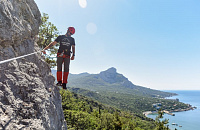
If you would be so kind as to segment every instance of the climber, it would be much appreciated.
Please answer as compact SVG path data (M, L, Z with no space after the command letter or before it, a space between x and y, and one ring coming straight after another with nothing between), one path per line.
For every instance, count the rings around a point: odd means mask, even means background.
M59 86L61 86L64 88L62 89L67 89L66 86L69 73L69 69L70 59L73 60L74 60L75 56L75 41L73 37L71 37L75 32L75 28L73 27L69 27L66 34L65 35L61 35L56 38L55 41L52 42L41 51L45 54L47 53L44 51L55 45L58 43L60 44L57 55L57 79L58 83L55 85ZM63 74L62 73L62 65L64 61L64 74ZM72 49L72 57L71 54L71 47ZM62 81L62 75L63 75L63 79ZM70 57L71 55L71 59Z

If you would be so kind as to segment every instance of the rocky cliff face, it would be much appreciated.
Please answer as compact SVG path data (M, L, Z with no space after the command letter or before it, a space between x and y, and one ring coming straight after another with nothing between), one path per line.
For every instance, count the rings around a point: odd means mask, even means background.
M134 85L125 77L121 74L117 73L117 72L116 68L112 67L113 68L109 68L108 70L100 72L99 77L100 75L100 78L104 80L104 81L112 84L113 83L119 83L123 86L131 88L132 88L136 85Z
M58 130L67 129L66 122L65 123L61 102L61 97L59 93L59 89L54 84L54 78L49 67L45 62L43 58L39 52L30 56L22 58L8 62L0 64L0 129L12 130L25 129L35 129ZM35 41L35 35L37 35L40 22L40 13L37 6L33 0L0 0L0 61L28 54L39 51L39 49Z
M113 68L109 68L108 70L100 72L99 77L100 75L100 78L107 82L111 83L115 83L117 79L116 78L117 75L116 68L112 67Z

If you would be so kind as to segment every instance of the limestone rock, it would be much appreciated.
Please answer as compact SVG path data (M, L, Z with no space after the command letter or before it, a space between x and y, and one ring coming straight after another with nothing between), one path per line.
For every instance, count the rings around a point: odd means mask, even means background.
M116 81L117 71L116 73L116 68L112 67L113 68L109 68L108 70L100 72L100 78L107 82L111 83L115 83Z
M58 130L67 129L66 123L63 112L61 102L61 97L59 93L59 89L54 84L55 78L52 76L50 68L40 53L37 53L30 56L22 58L1 64L0 65L0 129L11 130L27 129L28 130L32 129L43 130L43 129L50 130ZM41 22L40 18L41 16L36 4L33 0L0 0L0 61L1 61L39 51L40 50L36 43L34 38L38 32L39 26Z

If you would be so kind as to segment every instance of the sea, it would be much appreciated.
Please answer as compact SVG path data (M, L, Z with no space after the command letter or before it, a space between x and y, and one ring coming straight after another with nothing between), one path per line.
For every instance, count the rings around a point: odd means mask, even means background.
M181 112L172 112L176 115L175 116L167 115L169 114L164 114L164 119L169 119L169 123L167 124L171 130L175 130L175 128L178 130L200 130L200 90L169 90L165 92L172 92L178 94L177 96L169 97L169 99L174 99L178 98L180 102L186 103L187 104L191 104L194 108L194 106L198 108L193 110ZM153 114L155 115L148 115L147 117L154 119L155 119L157 115ZM176 123L178 125L172 125L172 123Z

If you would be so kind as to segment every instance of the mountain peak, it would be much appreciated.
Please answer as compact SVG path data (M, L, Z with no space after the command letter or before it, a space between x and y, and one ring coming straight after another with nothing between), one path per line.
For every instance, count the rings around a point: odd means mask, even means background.
M102 79L107 82L112 83L116 82L116 74L117 76L116 68L112 67L110 68L105 71L100 72L100 75L101 79Z
M103 72L114 73L112 74L117 73L117 71L116 73L117 69L113 67L110 68Z

